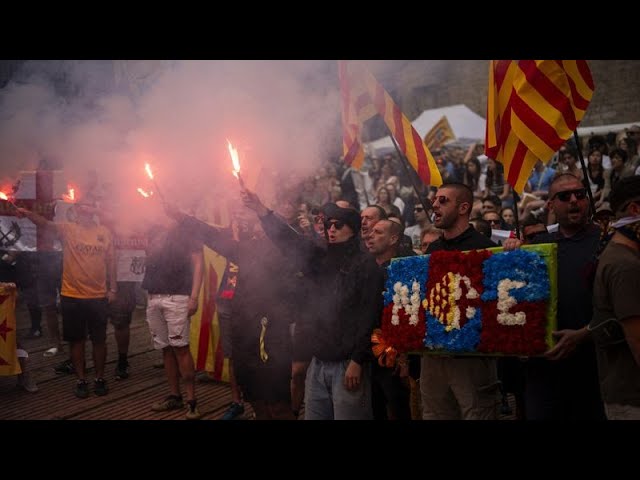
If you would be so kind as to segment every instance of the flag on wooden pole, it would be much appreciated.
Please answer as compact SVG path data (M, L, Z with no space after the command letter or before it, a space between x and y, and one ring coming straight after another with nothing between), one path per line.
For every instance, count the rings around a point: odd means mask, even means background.
M443 116L427 133L424 138L424 142L429 150L436 150L442 148L446 143L456 139L455 135L450 125L446 116Z
M361 136L362 127L365 121L377 115L381 115L400 149L425 185L441 186L442 180L434 159L430 152L409 120L401 111L391 97L375 78L363 65L346 61L339 61L339 73L342 103L343 139L344 162L357 169L362 165L364 158Z

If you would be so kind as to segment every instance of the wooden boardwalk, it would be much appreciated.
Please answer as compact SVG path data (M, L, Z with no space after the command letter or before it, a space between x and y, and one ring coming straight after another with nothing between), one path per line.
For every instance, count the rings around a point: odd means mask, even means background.
M30 393L16 387L16 377L0 377L0 420L44 420L61 419L84 420L180 420L185 418L186 409L159 413L150 411L149 405L168 396L168 388L164 370L152 366L161 361L161 354L153 349L143 310L136 308L131 328L131 340L129 352L130 376L127 380L115 380L114 375L117 354L112 325L108 325L107 336L108 353L105 377L110 392L102 398L91 393L87 399L79 399L74 396L75 375L56 374L53 367L68 357L68 350L53 357L44 357L43 353L48 347L46 338L29 339L29 318L26 309L19 307L16 313L19 339L30 355L31 371L39 388L38 392ZM213 420L221 417L231 401L230 387L224 383L197 383L196 388L198 407L206 419ZM93 374L90 342L87 342L87 378L91 385ZM247 408L244 418L252 418L251 408Z
M16 312L19 340L30 355L31 371L39 388L38 392L30 393L16 387L16 377L0 377L0 420L181 420L185 418L186 409L159 413L150 411L151 404L166 397L169 393L164 369L152 367L161 361L161 354L153 349L144 310L136 309L131 327L131 339L129 351L130 377L125 380L115 380L114 373L117 356L113 327L109 324L107 331L107 365L105 371L105 378L110 392L101 398L92 393L93 365L90 342L87 342L87 379L90 383L90 396L85 399L77 399L72 392L76 381L75 375L56 374L53 367L68 357L68 350L53 357L44 357L43 353L48 347L46 336L36 339L27 338L30 323L26 309L20 305ZM206 420L216 420L222 416L231 401L230 387L224 383L197 383L196 388L198 407ZM253 419L253 413L248 403L245 403L245 414L239 419ZM513 420L513 415L501 415L501 420ZM514 409L514 400L509 397L510 406Z

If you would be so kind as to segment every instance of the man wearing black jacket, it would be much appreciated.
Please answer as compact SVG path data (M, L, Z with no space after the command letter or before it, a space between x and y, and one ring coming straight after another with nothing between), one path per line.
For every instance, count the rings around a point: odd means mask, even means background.
M241 232L237 241L227 229L218 228L181 213L171 207L167 207L167 213L205 244L237 265L238 273L236 288L231 304L231 346L235 378L246 400L251 404L258 420L295 420L292 410L290 385L292 357L292 343L290 325L306 314L304 285L285 257L280 252L262 233L259 224L253 225L251 221L246 232Z
M292 231L266 207L253 192L246 190L242 192L244 204L257 213L266 233L286 254L289 262L298 263L309 280L309 298L301 304L310 312L309 318L295 324L293 375L310 361L306 374L305 397L305 419L372 419L371 398L370 339L382 302L383 276L373 258L359 248L360 217L357 211L329 204L324 207L327 248L322 248Z

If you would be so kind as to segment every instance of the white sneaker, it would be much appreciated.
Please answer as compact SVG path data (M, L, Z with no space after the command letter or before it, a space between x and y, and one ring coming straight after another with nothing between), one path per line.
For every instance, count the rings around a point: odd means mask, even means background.
M53 347L43 352L43 356L46 357L51 357L57 355L59 351L57 347Z

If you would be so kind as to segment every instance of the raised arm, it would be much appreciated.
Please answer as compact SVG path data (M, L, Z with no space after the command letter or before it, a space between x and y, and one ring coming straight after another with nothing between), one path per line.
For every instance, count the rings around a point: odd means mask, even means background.
M235 262L238 262L238 243L232 238L227 229L212 226L180 211L172 205L165 203L164 205L166 214L175 220L185 228L189 235L193 235L200 240L211 249Z
M51 228L58 234L58 229L57 224L52 221L48 220L42 216L25 208L21 207L16 207L17 216L20 218L27 218L39 227L47 228Z
M243 202L246 207L254 211L257 215L267 236L283 253L286 257L300 268L304 270L319 248L315 242L307 237L299 234L282 219L274 215L272 211L265 207L257 195L249 190L245 188L241 192Z

